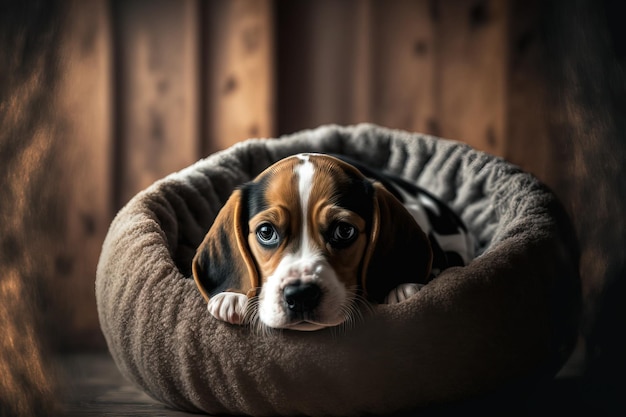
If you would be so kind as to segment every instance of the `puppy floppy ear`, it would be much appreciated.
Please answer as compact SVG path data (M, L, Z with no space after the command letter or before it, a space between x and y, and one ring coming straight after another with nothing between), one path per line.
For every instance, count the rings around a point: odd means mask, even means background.
M432 262L432 251L429 239L400 201L396 198L379 183L373 183L374 190L372 223L369 242L366 252L362 273L362 286L367 297L381 303L391 290L401 284L410 282L427 283L430 274Z
M198 248L192 264L194 281L206 301L213 295L225 291L232 291L252 295L258 285L258 272L247 242L246 236L248 232L247 218L242 190L235 190L219 213L204 239Z

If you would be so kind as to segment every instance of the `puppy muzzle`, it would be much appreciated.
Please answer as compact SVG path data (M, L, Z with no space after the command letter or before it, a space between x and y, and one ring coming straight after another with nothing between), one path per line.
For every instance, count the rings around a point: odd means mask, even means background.
M281 328L289 328L301 330L314 330L309 327L319 328L335 326L341 323L344 319L342 312L347 301L347 293L344 285L339 282L332 268L323 261L296 261L292 260L280 266L264 285L261 290L259 308L259 316L262 322L270 327Z

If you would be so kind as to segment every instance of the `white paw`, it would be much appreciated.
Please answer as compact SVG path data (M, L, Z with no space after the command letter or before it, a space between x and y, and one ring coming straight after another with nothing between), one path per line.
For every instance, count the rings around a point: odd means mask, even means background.
M396 304L408 299L419 291L424 285L415 283L404 283L391 290L385 299L385 304Z
M215 318L234 324L242 324L244 314L248 299L246 295L232 292L223 292L213 296L209 299L207 309Z

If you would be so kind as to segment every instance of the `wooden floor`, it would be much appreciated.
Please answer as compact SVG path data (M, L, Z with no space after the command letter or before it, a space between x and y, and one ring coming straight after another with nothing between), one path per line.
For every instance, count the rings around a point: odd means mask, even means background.
M197 416L197 414L187 413L170 409L154 400L123 377L118 370L109 354L105 353L81 354L62 357L60 361L65 380L64 389L66 390L65 415L70 416L125 416L182 417Z
M94 353L90 354L77 354L61 357L60 362L65 381L65 416L131 416L174 417L197 416L197 414L187 413L171 409L152 399L122 376L108 353ZM580 360L575 359L572 364L559 374L553 382L537 393L531 401L524 405L520 403L508 405L507 415L521 417L563 415L597 415L582 404L580 397ZM477 411L484 410L484 403L477 403L472 406L467 404L422 412L420 416L431 416L442 417L468 415L468 410ZM413 414L401 414L405 417Z

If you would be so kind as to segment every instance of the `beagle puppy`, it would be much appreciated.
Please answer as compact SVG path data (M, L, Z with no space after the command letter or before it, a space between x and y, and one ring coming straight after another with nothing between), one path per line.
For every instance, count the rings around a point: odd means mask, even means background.
M427 193L399 179L390 180L356 163L325 154L299 154L278 161L249 182L236 189L220 211L193 259L192 269L195 283L208 304L208 311L216 318L234 324L251 324L263 327L309 331L351 323L359 314L358 304L366 300L381 303L401 302L414 294L440 270L451 265L464 265L471 259L472 247L467 230L451 211ZM466 234L455 240L451 250L443 249L436 239L442 228L432 228L443 212L453 222L444 228L447 236L450 229Z

